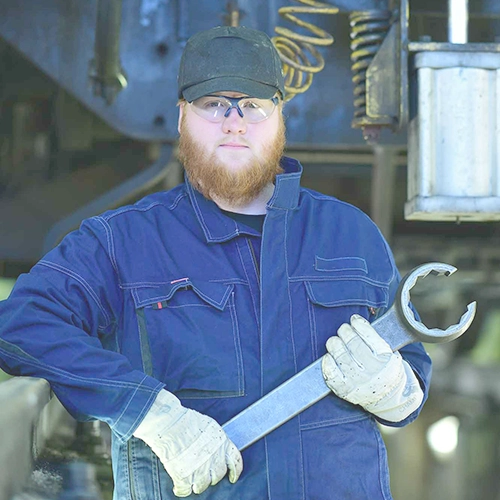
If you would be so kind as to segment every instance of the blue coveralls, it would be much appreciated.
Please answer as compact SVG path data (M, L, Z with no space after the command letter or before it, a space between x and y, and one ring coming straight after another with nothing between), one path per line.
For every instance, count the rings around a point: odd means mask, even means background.
M113 464L116 500L173 499L172 482L153 453L143 442L131 436L162 387L176 394L184 405L214 417L221 424L325 353L325 341L355 312L372 321L391 304L399 278L391 252L376 226L359 208L299 186L302 168L294 159L283 158L284 174L278 175L274 194L269 203L262 234L228 217L187 183L166 192L157 192L132 205L87 220L27 273L20 276L9 299L0 304L0 368L12 374L47 378L60 401L77 418L106 420L113 432ZM385 447L373 416L331 394L243 452L244 471L235 486L226 479L195 498L240 500L391 499ZM430 360L420 343L402 348L402 355L415 371L427 396L431 367ZM393 426L403 426L417 417L419 410Z

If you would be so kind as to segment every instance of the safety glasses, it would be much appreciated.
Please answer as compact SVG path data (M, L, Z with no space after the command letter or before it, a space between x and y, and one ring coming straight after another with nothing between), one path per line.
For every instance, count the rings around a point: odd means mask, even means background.
M227 118L234 107L236 109L240 117L244 118L248 123L257 123L265 120L271 116L280 100L276 97L269 99L262 99L250 97L240 97L236 98L219 95L206 95L191 102L192 108L199 116L211 122L220 122Z

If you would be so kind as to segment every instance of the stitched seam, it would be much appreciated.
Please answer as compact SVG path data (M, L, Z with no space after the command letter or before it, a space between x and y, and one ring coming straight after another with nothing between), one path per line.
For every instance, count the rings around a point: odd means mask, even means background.
M157 206L164 206L161 202L156 201L145 207L139 207L135 205L131 206L127 206L122 208L117 209L110 214L99 216L108 221L115 217L127 212L144 212L148 211Z
M117 275L118 275L118 266L115 254L114 239L113 240L112 230L109 224L100 216L93 217L93 219L100 223L103 227L105 231L109 255L112 265Z
M123 289L140 288L156 288L167 285L170 286L172 281L159 281L155 282L132 282L122 283L119 287ZM207 282L212 283L220 283L229 285L234 284L238 284L249 285L246 281L236 278L228 278L226 279L212 279Z
M145 375L138 385L135 386L135 389L127 404L119 415L115 422L112 426L109 427L113 428L116 427L116 426L122 418L126 411L129 407L136 394L143 384L143 383L148 377ZM150 401L153 395L153 391L155 391L155 389L162 385L159 382L158 384L152 392L148 400L148 402ZM130 432L125 435L129 437L133 434ZM134 423L137 422L137 418Z
M364 258L356 257L355 256L351 257L325 258L315 255L315 270L323 272L336 272L348 270L354 271L355 270L361 271L365 273L369 273L368 272L366 261ZM339 264L343 267L329 267L329 265ZM351 262L350 268L347 264L342 265L345 262ZM358 265L356 265L356 261L360 261Z
M281 186L283 182L282 179L279 179L279 182L276 182L275 188L272 199L270 201L270 206L273 208L277 208L272 205L277 198L281 189Z
M387 460L387 456L383 452L385 445L377 427L372 426L372 430L375 436L377 444L377 450L379 469L379 483L381 490L384 499L391 500L390 489L390 485L387 481L386 477L386 472L388 465ZM386 493L389 489L389 497L387 497Z
M218 237L214 237L211 233L202 215L201 209L200 209L197 201L194 194L192 198L193 203L193 207L204 232L206 239L213 242L222 242L239 235L239 231L237 226L235 222L235 231L226 235Z
M241 395L244 395L245 381L243 358L241 347L239 331L237 315L236 308L234 304L234 291L232 295L233 303L229 305L229 310L231 315L231 319L233 324L233 335L236 358L238 370L238 389Z
M384 301L371 301L366 299L362 299L358 297L352 297L343 299L339 299L332 301L321 301L317 299L312 288L309 283L305 283L306 290L310 298L314 303L319 304L325 306L330 306L349 305L353 304L362 305L376 306L385 305L388 300L388 294L387 290L381 289L384 294Z
M382 282L371 279L367 277L355 275L341 276L321 276L301 275L297 276L289 277L290 282L306 281L317 282L322 282L349 281L359 281L367 283L382 288L388 289L391 282Z
M371 418L366 414L359 415L337 419L333 420L333 419L319 421L312 423L304 424L301 426L301 430L308 430L337 425L340 425L368 419Z
M209 394L199 395L186 395L181 392L183 391L177 391L174 393L179 399L184 400L196 400L217 399L240 398L245 394L241 391L224 391L224 393L220 395L213 394L213 391L205 391L199 390L200 392L204 392Z
M205 222L204 218L202 217L202 213L195 195L194 196L194 192L191 197L192 203L193 208L202 227L202 229L207 240L214 242L222 242L239 235L239 231L235 222L233 220L235 227L235 231L226 235L219 237L215 237L211 234L209 229ZM188 189L192 192L192 187L188 184Z
M247 278L248 282L249 289L255 316L258 324L258 328L260 328L258 311L257 306L250 284L250 278L247 271L243 258L239 244L236 241L236 246L244 272ZM255 265L252 258L250 258L250 262L251 261L254 268L255 270Z
M214 306L210 304L201 304L189 303L191 304L175 305L166 305L165 308L172 309L178 309L186 307L199 307L210 308L210 309L214 308ZM142 308L143 306L139 304Z
M34 367L41 367L48 372L62 376L70 380L79 381L79 382L84 381L91 385L101 385L111 387L134 388L149 391L153 391L149 388L145 387L138 387L136 383L117 381L109 381L105 379L95 378L87 378L72 374L63 370L38 362L31 362L25 358L14 354L0 347L0 351L6 356L16 361L22 362Z
M188 196L186 192L181 192L177 197L172 203L171 205L167 207L169 210L173 211L182 200L184 198Z
M292 305L292 300L290 287L289 274L289 268L287 251L288 235L287 225L289 212L287 212L285 216L284 226L284 249L285 267L285 271L287 278L287 291L289 303L289 310L290 332L292 349L294 361L294 368L296 374L298 370L297 363L296 348L294 338L293 322Z
M315 269L320 272L342 272L347 270L348 271L356 271L367 272L367 270L360 267L348 267L346 266L341 269L329 268L324 268L317 266L316 264Z
M124 459L126 463L127 467L128 483L127 485L129 490L131 500L139 500L136 495L135 490L135 477L134 462L135 464L134 456L134 452L133 447L135 441L131 440L126 443L126 455Z
M309 317L311 332L310 330L312 349L312 359L317 359L319 356L318 352L317 333L316 319L314 311L314 308L310 300L309 302L306 298Z
M234 284L242 284L248 286L250 285L247 281L237 278L229 278L227 279L210 279L209 282L212 283Z
M201 211L198 205L198 203L190 185L191 184L187 184L187 188L191 194L190 199L194 210L198 220L199 221L206 239L209 240L211 239L211 235L209 230L202 216Z
M320 301L313 298L313 303L327 307L331 307L347 305L355 305L372 306L377 307L386 305L386 301L379 302L364 300L354 297L348 299L341 299L343 300L324 302L326 301Z
M52 269L56 270L72 278L81 284L89 294L97 305L101 311L106 321L105 327L109 326L112 323L107 313L101 303L97 295L90 286L85 279L76 273L64 267L54 263L44 260L42 260L38 263Z
M225 292L220 302L213 300L198 289L192 291L206 303L200 304L195 303L176 306L168 305L165 307L176 308L190 306L209 307L213 307L217 309L221 308L223 311L223 304L226 304L229 294L233 291L234 287L232 284ZM168 300L173 294L164 294L153 297L148 297L147 299L141 300L133 288L131 292L137 307L144 307L160 301ZM181 284L178 288L182 288Z
M152 450L149 446L149 460L151 465L153 488L154 500L161 500L160 474L160 461L156 454Z
M152 389L150 389L150 395L143 409L131 425L130 429L134 428L134 430L143 419L147 412L144 408L150 408L149 401L156 399L159 392L165 386L160 382ZM147 379L146 375L141 382L137 387L125 408L118 418L113 426L109 426L112 428L116 427L116 426L132 402L132 400L135 396L138 391L143 389L142 382ZM122 438L125 441L129 439L133 436L133 432L129 430Z
M207 302L212 305L216 305L222 308L223 304L225 304L230 294L233 290L233 287L227 287L227 288L220 302L215 302L217 301L213 300L207 295L197 288L196 287L196 292Z
M257 277L258 275L259 277L259 271L256 266L253 258L250 258L251 263ZM247 238L246 241L247 248L250 253L251 256L252 254L252 250L250 247L251 243ZM248 279L248 274L247 277Z
M289 305L289 313L290 329L291 343L293 355L295 374L298 370L297 365L297 356L294 336L292 302L289 276L288 247L288 223L289 211L286 212L284 223L284 247L285 271L287 278L287 290ZM300 464L299 468L300 474L300 478L299 480L302 488L302 498L304 499L305 492L304 473L302 446L302 438L301 440L300 432L298 437L300 450L299 458ZM298 423L300 428L300 417L299 415Z

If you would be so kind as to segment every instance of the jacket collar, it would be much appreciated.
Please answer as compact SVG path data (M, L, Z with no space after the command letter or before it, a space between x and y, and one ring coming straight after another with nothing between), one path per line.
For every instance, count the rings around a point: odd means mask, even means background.
M227 241L241 234L246 234L259 236L258 232L238 224L237 222L223 214L216 204L212 201L208 200L190 184L186 176L185 180L187 192L195 213L195 215L202 229L208 243L214 243ZM300 180L302 172L302 167L298 161L292 158L283 156L280 163L284 170L284 174L279 174L276 178L274 193L267 206L268 210L279 209L293 209L297 208L300 190Z

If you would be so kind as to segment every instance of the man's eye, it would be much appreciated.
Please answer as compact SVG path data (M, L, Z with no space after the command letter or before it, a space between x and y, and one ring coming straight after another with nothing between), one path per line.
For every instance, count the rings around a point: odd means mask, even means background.
M200 102L201 106L203 109L207 109L222 108L226 106L225 102L223 100L219 99L207 99L205 100Z
M259 109L260 107L258 104L253 101L245 101L240 104L240 107L251 109Z
M213 108L224 107L224 102L220 100L209 100L211 101L207 101L204 105L205 108Z

